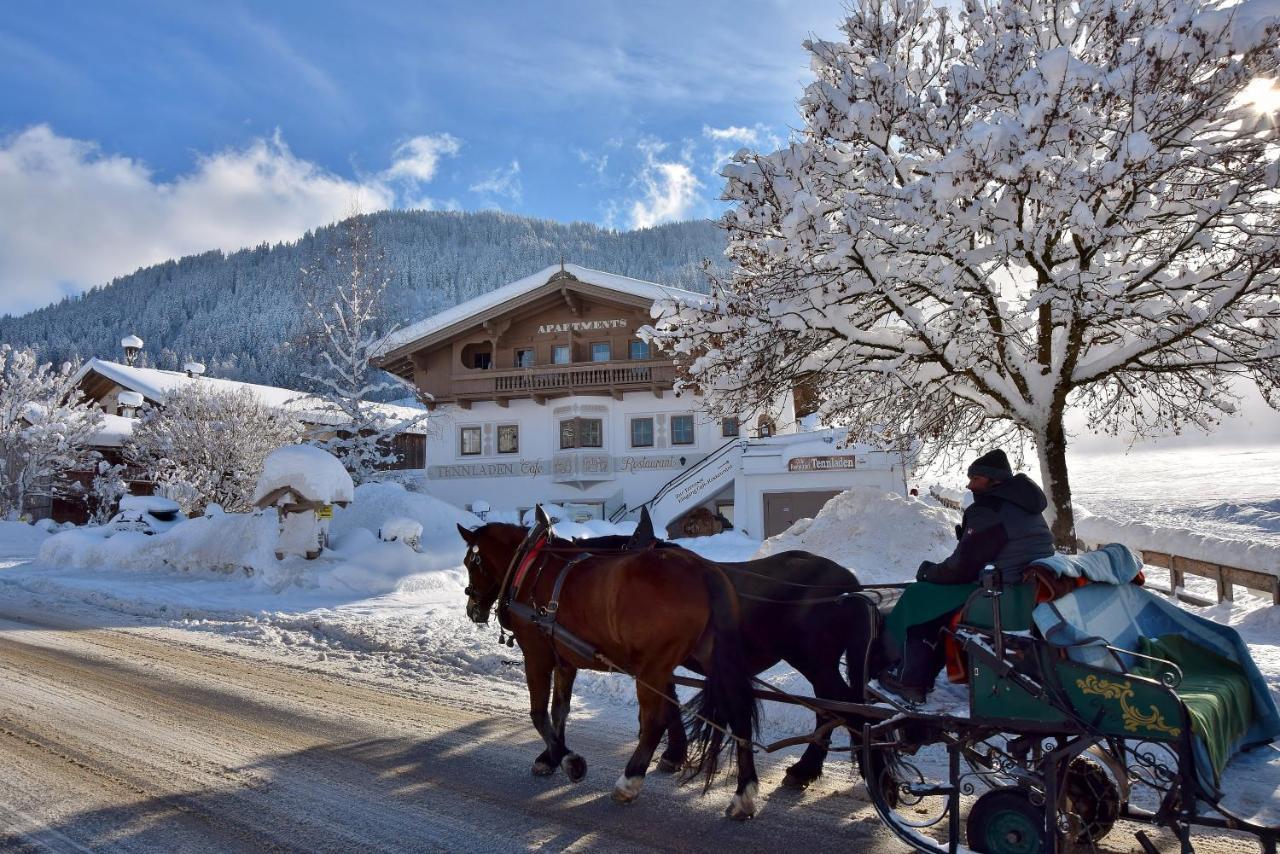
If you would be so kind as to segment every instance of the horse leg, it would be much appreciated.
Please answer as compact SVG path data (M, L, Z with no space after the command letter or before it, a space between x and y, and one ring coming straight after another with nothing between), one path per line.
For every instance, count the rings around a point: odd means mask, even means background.
M530 702L530 715L534 727L543 738L546 748L535 760L532 769L532 773L539 776L546 776L552 774L558 765L563 754L563 747L552 723L547 709L550 696L553 666L546 656L525 653L525 670Z
M613 795L614 801L621 804L629 803L637 798L642 787L646 773L669 719L669 701L661 694L645 685L669 685L670 671L663 674L646 673L642 671L637 678L636 687L640 710L641 729L638 744L624 771L615 784Z
M562 754L559 764L572 782L577 782L584 778L587 772L587 764L582 757L568 749L565 737L565 727L570 708L572 691L578 668L563 664L555 668L551 712L551 722L557 737Z
M755 816L759 810L758 798L759 782L754 760L753 730L750 709L740 709L733 716L730 722L730 730L737 739L736 758L738 765L738 781L735 793L724 813L729 817L738 821L744 821Z
M824 763L829 751L831 735L828 731L817 740L809 744L798 762L788 767L782 783L783 787L803 790L821 776ZM842 701L852 699L850 689L839 673L839 663L837 658L831 666L818 669L806 668L800 671L811 682L816 698ZM815 712L815 732L824 724L824 715Z
M687 759L688 742L680 707L672 703L667 703L668 719L666 732L667 738L667 747L658 761L657 770L663 773L673 773L682 769ZM670 683L667 687L667 696L676 697L676 684Z

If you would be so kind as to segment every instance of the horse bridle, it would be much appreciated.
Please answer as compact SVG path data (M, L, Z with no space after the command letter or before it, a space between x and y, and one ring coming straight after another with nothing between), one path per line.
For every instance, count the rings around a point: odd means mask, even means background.
M501 628L509 628L506 610L512 582L518 566L524 558L548 533L546 524L538 523L532 527L511 558L493 600L486 609L486 620L488 614L496 609L499 624ZM480 569L482 564L478 544L471 544L462 565L468 570L469 578L472 570ZM477 594L469 582L463 593L469 597Z

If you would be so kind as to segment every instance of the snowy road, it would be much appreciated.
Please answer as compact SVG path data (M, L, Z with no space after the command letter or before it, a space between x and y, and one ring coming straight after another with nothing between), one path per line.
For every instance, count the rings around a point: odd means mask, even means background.
M859 787L842 764L804 796L775 792L760 820L740 826L720 818L727 790L700 797L696 786L680 788L656 773L637 804L619 808L609 800L609 786L622 766L632 733L610 731L606 721L571 722L571 742L593 765L586 782L573 786L560 777L536 780L526 770L536 752L526 718L508 707L487 708L482 698L435 701L393 689L183 641L164 629L90 625L60 614L36 613L0 602L0 799L0 850L64 851L519 850L540 846L561 849L777 850L781 839L790 847L817 849L858 845L897 851L856 791ZM766 762L766 791L774 791L784 763Z

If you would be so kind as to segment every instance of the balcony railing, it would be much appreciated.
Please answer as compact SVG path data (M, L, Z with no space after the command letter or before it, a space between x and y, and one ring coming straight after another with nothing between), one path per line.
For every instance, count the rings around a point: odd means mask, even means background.
M453 375L451 379L453 394L458 395L511 395L549 393L580 390L589 388L604 389L634 387L670 386L675 381L675 366L665 361L630 362L630 361L557 365L543 365L524 368L479 370Z

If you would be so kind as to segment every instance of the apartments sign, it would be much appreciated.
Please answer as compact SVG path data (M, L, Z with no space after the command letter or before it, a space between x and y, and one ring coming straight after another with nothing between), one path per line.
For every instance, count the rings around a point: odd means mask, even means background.
M626 319L610 319L606 320L578 321L538 325L537 334L549 334L571 332L606 331L619 328L626 329L628 323Z
M788 472L807 472L852 470L856 468L855 456L810 456L793 458L788 464Z

